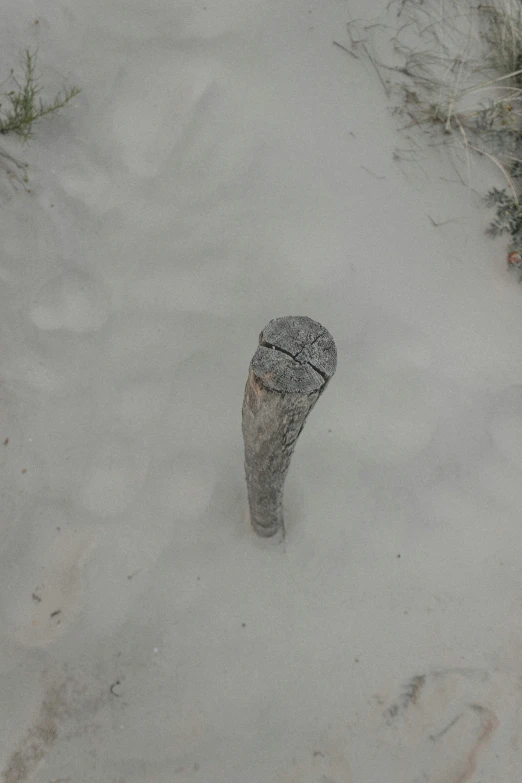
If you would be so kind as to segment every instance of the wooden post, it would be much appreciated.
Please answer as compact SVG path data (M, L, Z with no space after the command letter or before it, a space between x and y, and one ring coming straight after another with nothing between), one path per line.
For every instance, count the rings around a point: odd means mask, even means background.
M283 488L294 447L309 413L336 370L336 348L333 338L325 328L308 317L289 316L272 320L262 331L259 338L259 346L250 364L242 411L242 427L245 449L245 466L251 524L259 535L267 537L284 532L283 503Z

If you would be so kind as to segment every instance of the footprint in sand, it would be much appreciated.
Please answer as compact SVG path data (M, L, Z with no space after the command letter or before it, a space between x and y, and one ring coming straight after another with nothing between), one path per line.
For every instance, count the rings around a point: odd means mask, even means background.
M108 318L110 301L108 293L101 284L85 274L75 271L70 271L53 278L44 285L35 296L30 311L31 320L40 329L49 331L62 329L71 331L75 333L85 333L95 331L101 328Z
M23 537L7 535L0 558L0 606L4 624L11 629L11 634L18 643L26 647L41 647L51 643L69 624L76 614L82 596L82 585L81 574L83 561L94 541L94 533L88 529L78 530L71 529L72 514L58 504L50 503L43 504L40 498L38 503L31 504L17 523L17 528L24 531Z
M485 753L499 724L496 714L488 704L489 676L485 671L466 669L436 671L416 676L407 684L398 700L388 708L384 714L386 725L384 733L387 747L393 746L391 767L398 763L397 775L391 772L390 779L394 781L400 777L401 783L416 783L423 780L432 783L468 783L472 780L481 756Z
M1 783L26 783L33 780L38 771L45 763L47 756L59 741L92 734L95 716L109 701L106 688L101 688L100 684L76 678L70 675L62 674L49 682L46 686L38 709L33 709L32 721L28 721L24 731L20 735L5 763L0 775ZM73 778L68 776L53 779L50 783L72 783ZM13 726L14 732L19 733L21 728ZM50 781L50 775L44 774L43 779Z
M102 124L109 129L109 142L118 150L122 160L132 173L144 177L152 177L163 171L168 160L194 120L200 102L212 87L218 67L214 61L201 58L191 61L186 52L177 53L172 47L162 50L160 46L157 52L151 55L150 49L137 44L133 50L133 54L122 69L114 84L114 91L109 101L110 111Z

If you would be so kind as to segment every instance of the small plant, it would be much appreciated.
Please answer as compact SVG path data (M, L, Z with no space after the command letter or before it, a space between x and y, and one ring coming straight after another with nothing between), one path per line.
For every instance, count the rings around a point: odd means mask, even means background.
M77 88L73 87L58 94L51 103L44 103L39 96L41 89L36 72L36 53L26 49L24 59L24 79L21 85L11 73L11 78L17 88L4 94L8 102L7 109L0 102L0 134L14 133L26 141L32 137L32 129L35 122L41 118L62 108L81 91Z
M508 268L517 272L519 277L519 282L522 282L522 204L504 189L492 188L486 196L486 204L490 207L496 207L496 217L490 224L487 233L494 237L508 233L511 239L508 249Z
M57 111L63 107L81 91L75 87L63 91L56 96L52 102L46 103L39 97L42 89L36 72L36 53L26 49L23 58L24 75L23 82L19 83L13 74L12 70L7 80L12 82L15 88L6 93L1 94L4 99L0 104L0 135L14 134L19 137L25 142L33 137L33 124L43 117ZM0 162L8 178L13 185L20 184L29 192L27 170L28 164L19 160L0 147Z
M516 199L504 189L492 188L488 193L486 197L486 202L487 206L496 208L496 216L488 229L488 233L493 236L498 236L508 232L511 236L513 245L511 249L517 252L522 249L522 207L518 200Z

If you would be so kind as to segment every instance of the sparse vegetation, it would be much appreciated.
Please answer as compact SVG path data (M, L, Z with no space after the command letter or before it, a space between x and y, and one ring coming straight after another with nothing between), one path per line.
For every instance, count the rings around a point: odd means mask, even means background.
M6 81L11 83L14 88L2 94L3 99L0 103L0 135L14 134L19 137L25 142L33 137L33 125L42 118L57 111L67 105L81 90L75 87L64 89L50 102L44 102L40 96L42 89L36 70L36 53L26 49L23 58L23 78L20 83L17 79L12 68L10 75ZM21 162L1 149L0 154L3 160L4 167L11 178L27 182L27 164Z
M520 201L522 171L522 2L518 0L493 0L489 3L476 5L470 0L424 0L391 0L384 16L353 33L353 24L349 24L350 52L356 56L369 58L379 73L388 95L397 95L395 113L405 121L401 129L417 127L440 135L440 141L453 146L468 171L471 154L483 155L501 172L506 184L504 189L493 187L486 196L486 204L497 212L487 232L493 235L510 234L509 265L522 275L522 208Z

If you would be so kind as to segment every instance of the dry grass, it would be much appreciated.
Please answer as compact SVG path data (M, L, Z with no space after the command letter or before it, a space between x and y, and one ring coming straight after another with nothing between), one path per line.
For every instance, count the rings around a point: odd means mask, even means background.
M470 159L472 155L484 156L501 173L505 181L505 189L492 188L486 202L496 209L496 217L489 229L491 234L508 233L511 237L510 251L522 255L522 209L520 202L522 167L522 0L496 0L478 5L469 0L426 0L422 4L415 0L391 0L384 15L372 23L352 23L348 25L349 49L355 56L369 59L379 73L387 94L396 97L394 111L402 120L401 129L417 127L436 136L431 142L442 141L464 153L465 171L458 175L469 182Z

